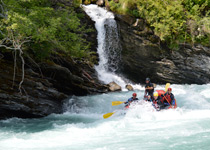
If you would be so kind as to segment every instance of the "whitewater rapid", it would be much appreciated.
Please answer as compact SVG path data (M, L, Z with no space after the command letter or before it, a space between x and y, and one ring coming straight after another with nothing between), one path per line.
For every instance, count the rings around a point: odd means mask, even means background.
M167 110L156 112L153 108L150 103L145 103L140 100L141 104L132 106L129 110L124 110L124 104L116 106L111 106L111 101L125 101L132 96L133 91L126 91L85 96L80 97L76 96L72 96L64 105L64 114L53 114L47 117L36 119L25 119L13 118L0 121L0 150L137 150L141 149L146 150L200 150L210 150L210 84L206 85L171 85L173 92L177 101L178 108L174 110ZM106 43L113 44L106 40L107 30L104 25L115 36L109 38L117 37L118 33L114 31L116 27L113 14L94 5L83 6L88 15L96 22L96 26L98 33L98 51L100 59L99 65L96 68L100 80L106 83L114 81L124 87L126 83L124 79L115 73L118 68L114 65L120 62L115 62L116 58L120 59L120 46L117 40L113 45L114 49L110 48ZM137 94L139 99L142 99L144 94L144 88L139 85L133 85ZM103 114L116 111L114 115L107 119L103 119ZM157 86L156 89L165 90L165 86Z
M121 92L80 97L74 96L67 101L64 107L66 112L63 114L56 114L40 119L20 119L16 118L0 121L0 149L15 150L19 149L28 150L58 150L111 150L115 149L124 150L149 149L165 149L182 150L200 149L208 150L210 146L210 84L207 85L172 85L173 92L177 100L178 108L175 110L167 110L159 112L156 112L149 103L142 105L137 105L126 111L123 111L124 104L117 106L111 106L111 102L120 100L123 101L128 99L132 94L132 92L125 91ZM103 119L103 114L114 111L115 110L122 110L121 113L117 113L107 119ZM144 90L136 90L139 98L143 97ZM164 86L160 86L156 89L164 89Z

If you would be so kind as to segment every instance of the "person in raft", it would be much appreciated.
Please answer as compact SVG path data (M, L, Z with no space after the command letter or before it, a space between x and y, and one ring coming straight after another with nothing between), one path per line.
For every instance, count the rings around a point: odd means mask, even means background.
M151 83L149 78L146 78L145 92L144 98L146 98L146 95L151 95L149 96L153 97L154 87L155 86Z
M145 100L145 101L152 102L153 101L150 95L148 95L146 99Z
M161 98L158 94L158 92L154 92L153 97L153 104L151 105L153 105L155 109L159 111L163 106L162 100L163 102L162 96Z
M133 93L131 98L130 98L125 102L124 103L126 108L128 108L131 102L133 102L139 100L137 97L137 94L135 93Z
M168 88L167 92L163 95L161 95L163 98L162 102L163 104L164 109L165 108L171 105L174 106L175 104L175 98L173 94L172 93L172 88Z

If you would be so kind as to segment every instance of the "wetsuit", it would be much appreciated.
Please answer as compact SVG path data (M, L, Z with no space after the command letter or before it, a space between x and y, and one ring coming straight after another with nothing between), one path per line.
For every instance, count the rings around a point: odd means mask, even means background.
M174 106L175 105L175 98L174 98L174 95L172 93L169 94L168 92L166 93L162 96L163 97L163 100L162 101L165 107L172 105ZM166 99L168 99L166 100ZM168 103L168 102L170 102ZM168 101L167 100L168 100ZM170 103L170 104L169 104Z
M155 100L154 98L153 100L153 104L152 104L155 108L155 109L159 110L163 108L164 106L162 102L163 101L162 97L158 96L159 97Z
M126 104L125 107L130 105L130 103L134 101L138 101L140 99L136 98L130 97L132 98L130 98L123 104Z
M153 96L154 89L154 85L150 82L148 83L146 83L145 88L152 87L153 87L153 89L152 90L146 89L145 90L145 95L147 95L147 94L151 96L152 98Z
M152 102L153 101L151 97L150 99L147 98L146 97L145 101Z

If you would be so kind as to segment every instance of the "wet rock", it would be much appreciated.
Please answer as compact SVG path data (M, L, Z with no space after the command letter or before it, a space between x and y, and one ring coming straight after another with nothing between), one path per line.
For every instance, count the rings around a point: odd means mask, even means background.
M108 91L108 86L103 84L98 80L96 72L93 66L94 64L84 60L73 60L69 55L62 51L57 50L55 53L51 54L46 62L36 62L36 64L25 56L25 72L24 81L19 91L19 84L22 77L22 73L20 61L17 58L17 62L16 75L13 83L13 73L14 62L13 57L11 52L0 49L1 52L0 61L0 119L3 119L13 117L30 118L41 117L46 116L52 113L63 113L63 103L69 96L74 95L78 96L90 94L103 93ZM81 24L85 24L93 29L92 31L82 35L87 41L91 43L90 49L96 58L94 63L97 64L97 60L98 55L95 53L97 49L97 34L94 23L86 14L81 8L76 8L76 12L84 15L84 18L80 20ZM60 2L64 3L67 1L62 1ZM31 51L28 51L29 56Z
M99 6L104 6L105 4L105 0L97 0L96 4Z
M133 91L134 90L132 86L131 85L127 85L124 87L130 91Z
M134 27L136 23L136 19L135 18L128 15L123 15L115 14L115 19L119 21L122 21L128 24L129 25L133 25ZM136 26L137 26L137 25L136 24Z
M18 87L21 80L21 70L17 70L16 77L13 83L13 63L10 61L4 60L0 60L1 67L0 72L0 83L4 86L0 86L0 119L3 119L13 117L29 118L40 117L46 116L52 113L61 113L62 111L62 100L66 99L68 96L54 89L54 91L49 91L49 89L53 89L52 84L46 84L46 79L40 78L35 72L35 77L31 76L31 73L27 71L25 73L25 78L23 84L21 88L21 91L19 91Z
M107 85L109 85L109 90L113 92L116 91L121 91L121 86L120 86L114 82L111 82Z
M180 84L188 83L189 84L202 84L210 82L210 48L199 45L180 44L179 50L171 50L163 43L159 43L160 39L156 36L154 34L150 27L142 20L133 22L133 20L126 17L122 15L115 15L119 30L120 34L120 39L122 44L121 69L121 73L126 77L132 81L139 83L144 83L145 77L150 77L153 82L158 83L164 83L168 82Z
M25 60L27 64L24 80L20 91L18 87L22 77L22 72L19 66L17 70L16 75L14 82L13 81L13 61L5 58L0 60L1 69L0 70L0 84L1 82L0 91L0 119L8 118L13 117L30 118L47 116L52 113L62 113L63 109L62 110L63 101L71 95L84 95L98 93L103 93L108 91L108 87L105 85L100 83L97 78L97 75L94 69L84 62L80 62L76 63L69 58L62 57L58 55L56 56L52 56L51 59L52 63L43 63L38 68L26 59ZM12 57L12 55L9 51L10 57ZM7 55L6 53L3 55Z

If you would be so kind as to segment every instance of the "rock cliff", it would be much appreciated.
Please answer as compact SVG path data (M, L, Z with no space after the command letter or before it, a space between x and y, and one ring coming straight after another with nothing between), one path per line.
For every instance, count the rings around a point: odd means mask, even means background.
M154 35L153 31L150 28L143 19L136 19L128 16L115 14L118 27L120 33L122 48L122 58L121 62L122 66L121 69L121 73L125 75L129 79L135 82L145 83L145 77L150 77L153 82L160 83L165 83L167 82L179 84L202 84L210 82L210 48L199 45L180 44L178 50L172 50L167 47L166 44L159 42L160 41L158 37Z
M22 74L21 66L21 62L18 58L17 65L15 75L15 80L13 80L14 70L14 56L12 52L6 51L2 48L0 50L0 115L0 119L8 118L12 117L31 118L41 117L46 116L52 113L62 113L62 107L63 101L72 95L84 95L98 93L103 93L108 91L108 87L100 83L97 77L93 64L86 62L86 60L81 60L73 59L69 56L63 52L58 51L50 56L46 61L39 62L35 63L31 58L26 55L24 56L25 62L25 75L23 83L19 91L19 84L21 80ZM88 40L86 41L92 42L91 49L94 53L96 51L97 41L97 33L95 29L94 22L84 13L82 9L78 8L77 12L85 14L85 19L81 20L81 24L88 24L93 30L86 35L82 35Z

